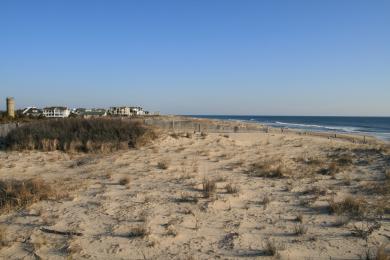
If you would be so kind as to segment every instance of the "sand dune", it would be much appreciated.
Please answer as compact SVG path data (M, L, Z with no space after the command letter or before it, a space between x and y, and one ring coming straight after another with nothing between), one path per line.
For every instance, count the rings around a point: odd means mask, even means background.
M120 151L110 154L67 154L60 152L0 152L0 178L22 180L40 177L64 195L55 200L43 200L17 211L5 212L0 216L2 245L0 251L0 258L7 259L234 259L241 258L250 259L279 257L283 259L358 259L368 253L375 254L381 245L386 245L390 239L389 208L389 170L390 159L388 151L377 147L318 137L276 133L241 133L175 136L164 133L151 145L139 149ZM342 203L345 198L355 199L344 208Z

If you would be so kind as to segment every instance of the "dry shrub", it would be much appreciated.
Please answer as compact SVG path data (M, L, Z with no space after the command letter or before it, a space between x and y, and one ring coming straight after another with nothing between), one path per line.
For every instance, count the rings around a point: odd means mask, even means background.
M390 181L390 169L386 169L385 172L384 177L386 181Z
M302 194L307 195L307 194L311 194L317 196L322 196L326 195L327 192L326 188L317 186L312 186L314 187L311 187L302 192Z
M247 172L249 174L252 176L256 177L275 178L283 178L285 175L286 170L281 164L270 161L266 161L264 162L260 162L252 164Z
M176 202L183 203L195 203L195 205L198 201L198 198L191 195L192 194L185 193L181 193L180 198L178 198L177 197Z
M353 162L353 158L351 154L344 154L342 155L338 158L336 162L339 164L337 165L343 166L347 166L352 164Z
M226 192L230 194L234 194L239 192L239 190L238 186L231 183L230 183L225 186Z
M385 245L381 245L375 249L370 248L365 251L364 255L360 255L360 259L369 260L390 260L390 255L387 251L386 253L386 247Z
M335 202L333 198L328 201L329 205L329 212L332 213L339 215L346 214L350 215L352 217L363 217L365 214L367 210L367 202L362 198L357 198L350 196L346 197L346 198L339 202Z
M178 133L174 132L175 133L170 133L170 136L175 139L179 139L180 135Z
M218 244L219 244L218 247L221 248L228 250L232 250L234 247L234 240L239 237L239 233L235 232L230 232L225 235L222 240L220 240Z
M294 220L300 223L303 223L303 214L300 213L296 215Z
M8 241L7 242L7 237L6 228L4 226L0 226L0 249L4 246L6 246Z
M202 191L205 198L209 198L216 190L216 182L213 180L208 179L204 178L202 184Z
M383 244L382 246L378 247L375 254L375 260L390 260L390 253L386 252L385 247Z
M302 235L306 234L308 229L305 225L301 223L302 224L298 224L294 225L293 233L296 235Z
M135 238L139 237L142 238L148 235L149 235L149 230L146 225L146 224L142 225L141 225L134 228L128 233L128 237L131 238Z
M178 233L178 232L174 225L171 225L167 226L167 231L166 235L168 236L171 236L176 237Z
M285 248L286 247L282 244L278 243L273 240L269 239L268 238L265 242L264 249L263 251L265 255L272 256L277 256L279 255L278 251L280 250L284 250Z
M130 183L130 178L128 177L124 177L120 179L118 183L121 185L126 185Z
M36 202L42 200L46 200L52 198L58 198L59 193L48 184L41 179L37 179L19 180L5 180L0 181L0 210L8 212L13 209L23 208Z
M96 161L96 159L89 156L87 157L85 157L78 159L75 161L70 165L70 168L74 168L83 166L97 162Z
M382 179L374 183L366 183L360 186L361 189L370 194L378 194L386 196L390 195L390 170L385 170L384 174ZM389 208L390 208L390 207L386 207Z
M373 232L381 227L381 224L377 222L375 222L371 224L367 222L365 223L361 223L361 225L354 225L352 231L351 230L351 235L357 237L362 238L367 240L368 238Z
M263 209L266 209L268 205L271 201L270 197L267 195L265 195L262 199L262 200L258 202L259 205L263 205Z
M145 144L156 137L155 132L138 122L128 120L108 119L88 119L66 118L67 119L47 120L37 121L23 125L10 131L6 137L5 142L8 149L13 150L35 150L49 151L60 150L70 152L107 152L122 149L134 148Z
M162 161L161 161L157 163L157 168L160 169L165 170L169 168L169 162L166 160Z
M340 168L335 162L331 162L327 167L319 169L318 172L319 174L324 175L328 175L333 176L339 172L340 172L341 169Z
M277 253L278 252L277 249L275 242L273 240L267 239L269 240L266 240L264 252L265 254L271 256L275 256Z
M320 165L323 163L319 158L315 157L298 157L294 159L296 160L294 161L298 162L305 163L305 164L313 166Z

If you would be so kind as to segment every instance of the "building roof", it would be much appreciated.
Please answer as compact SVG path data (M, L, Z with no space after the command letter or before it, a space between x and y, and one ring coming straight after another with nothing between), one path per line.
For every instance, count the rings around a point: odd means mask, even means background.
M97 108L94 108L90 109L78 109L76 110L78 114L83 115L100 116L106 114L107 110L105 109Z
M33 113L42 113L42 110L38 108L34 107L29 107L25 108L22 112L22 114Z
M53 109L62 110L67 110L68 108L67 107L57 106L54 106L50 107L46 107L42 110L55 110Z

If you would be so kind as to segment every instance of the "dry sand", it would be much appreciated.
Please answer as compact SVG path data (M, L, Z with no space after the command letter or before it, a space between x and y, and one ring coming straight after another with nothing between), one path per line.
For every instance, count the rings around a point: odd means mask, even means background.
M358 259L369 251L373 253L379 246L388 244L390 236L389 194L366 191L377 184L382 185L385 172L389 170L390 156L384 151L375 150L370 146L319 137L272 133L232 133L227 135L215 134L172 137L166 133L150 145L136 150L120 151L106 155L72 155L59 152L0 152L0 179L26 179L40 177L61 191L70 194L67 198L37 202L25 209L2 214L0 218L2 243L0 253L1 259L239 259L275 258L290 259ZM339 201L351 194L355 198L364 198L369 204L368 214L360 218L353 215L347 224L346 217L328 213L329 200ZM283 172L284 178L253 177L252 163L269 164ZM319 170L346 154L353 160L339 167L335 175L318 174ZM216 191L207 196L202 190L204 179L216 182ZM354 236L354 225L366 230L372 227L372 233L366 238ZM80 236L48 233L46 229L64 232L80 232ZM233 187L232 193L225 192L227 183ZM271 256L272 245L276 247L276 254Z

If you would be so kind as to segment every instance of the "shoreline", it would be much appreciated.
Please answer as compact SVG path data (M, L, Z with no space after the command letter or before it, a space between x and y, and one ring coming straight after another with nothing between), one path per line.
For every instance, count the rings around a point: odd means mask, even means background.
M306 135L337 139L343 139L348 140L352 142L367 143L375 143L387 145L390 145L390 141L388 140L382 139L372 134L346 132L338 131L325 131L319 130L317 131L301 129L297 128L281 127L270 126L270 125L259 122L246 120L234 119L226 119L208 118L188 116L177 116L180 117L185 117L197 120L201 119L214 121L219 122L246 124L251 125L255 124L260 126L263 128L268 128L268 131L275 133L288 133L300 135Z
M333 134L350 135L362 137L373 137L377 139L386 143L390 143L390 137L386 137L387 132L378 132L380 131L372 132L366 132L362 130L344 130L347 129L356 129L360 126L348 125L343 126L341 125L326 125L326 122L320 123L286 122L279 121L273 122L264 122L258 121L254 118L258 117L262 118L266 118L274 120L283 120L283 118L348 118L367 118L386 119L390 118L390 117L362 117L354 116L356 117L340 116L264 116L244 115L240 116L230 115L189 115L188 117L196 118L209 119L223 120L230 121L237 121L245 123L257 123L265 126L274 128L279 129L287 129L296 131L301 132L313 132L320 133ZM239 117L245 117L248 119L239 119Z
M355 133L330 132L322 131L307 131L298 129L288 128L280 128L269 126L260 122L252 122L243 120L229 119L199 118L188 116L173 116L160 116L165 117L164 120L176 120L176 123L180 122L180 120L190 120L195 123L217 125L228 125L231 127L240 126L243 130L237 132L245 132L246 128L250 132L267 132L271 134L291 134L301 136L307 136L320 137L330 139L343 140L348 141L354 143L369 144L386 145L390 145L390 141L383 140L371 135L362 135Z

